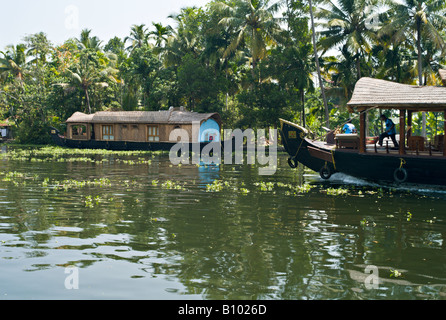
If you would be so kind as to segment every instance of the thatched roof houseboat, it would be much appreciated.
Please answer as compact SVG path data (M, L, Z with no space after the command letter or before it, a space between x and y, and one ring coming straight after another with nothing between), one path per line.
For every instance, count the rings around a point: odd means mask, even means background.
M61 136L57 130L53 129L52 136L58 144L71 147L92 148L102 148L122 150L158 150L167 149L179 141L192 143L206 143L220 141L221 131L221 116L217 113L199 113L186 111L182 108L170 108L169 110L153 111L103 111L92 114L86 114L79 112L74 113L67 121L67 130L65 136Z
M395 83L390 81L368 78L361 78L356 84L352 97L347 106L351 112L359 113L360 126L358 134L344 134L336 135L334 144L328 142L310 139L308 130L294 123L281 119L281 133L284 146L290 156L289 163L291 167L296 167L298 162L321 174L321 178L328 179L334 173L339 172L367 180L396 183L411 183L439 185L446 186L446 150L443 146L444 135L435 136L435 144L427 143L424 137L412 136L412 116L414 112L442 112L446 120L446 87L428 86L418 86ZM399 139L397 148L389 148L388 144L381 146L377 146L375 137L366 137L366 120L368 111L375 108L398 110L400 119L395 124L399 128L396 132ZM446 74L443 70L441 74L444 83ZM444 121L444 132L446 132L446 121Z

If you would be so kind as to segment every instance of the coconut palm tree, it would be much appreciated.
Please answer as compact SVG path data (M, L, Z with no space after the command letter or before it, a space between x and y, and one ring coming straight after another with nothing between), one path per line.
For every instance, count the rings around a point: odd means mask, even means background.
M327 99L325 94L325 90L322 78L319 60L317 49L315 28L314 17L313 11L312 0L309 0L309 7L311 23L312 37L314 56L316 64L319 83L322 96L324 105L325 115L325 120L327 128L329 128L330 123L329 118L329 113Z
M160 23L158 23L152 22L152 24L155 28L155 30L148 33L148 36L153 38L155 41L155 45L156 47L160 47L167 42L168 38L172 35L173 31L172 27L170 25L166 26L164 26Z
M0 60L0 75L4 77L9 74L13 75L15 79L17 79L22 84L25 72L26 56L26 46L23 44L19 44L15 46L9 46L6 48L6 52L0 52L3 56Z
M445 4L444 0L388 0L386 4L390 7L388 21L380 30L380 34L393 34L393 41L397 44L403 41L411 42L416 44L418 77L418 84L423 86L423 57L422 38L429 40L435 44L436 48L446 52L445 41L441 34L441 30L446 24L446 17ZM423 112L422 129L422 135L426 136L426 114Z
M179 14L169 15L169 18L174 20L177 25L176 29L172 29L172 33L167 39L165 46L161 50L161 56L166 67L173 66L178 66L181 62L182 58L188 54L192 54L196 58L200 55L203 49L202 44L201 31L200 27L201 23L200 18L200 9L195 7L189 7L187 8L183 8Z
M80 37L81 38L77 39L78 47L80 50L89 49L99 51L101 46L102 42L97 36L95 36L91 37L90 34L92 30L90 29L82 29Z
M136 48L140 48L148 44L148 38L149 36L145 24L140 24L142 25L134 25L131 27L131 31L130 36L129 36L124 39L124 43L125 43L130 40L131 41L131 45L125 49L132 51Z
M328 7L319 7L315 15L320 21L320 25L324 29L321 33L321 38L319 42L320 46L325 50L335 49L344 46L355 56L357 73L357 79L361 78L361 60L371 52L372 46L372 41L376 36L376 32L368 25L370 1L366 0L339 0L335 2L328 0L323 3Z
M336 57L330 57L326 58L325 66L330 73L332 82L334 87L330 89L331 94L339 98L344 104L349 101L353 92L354 87L356 82L355 57L349 52L345 46L341 50L341 55Z
M423 38L432 42L436 48L444 51L446 50L445 41L441 34L441 30L446 24L446 17L445 4L444 0L388 0L387 4L390 8L387 22L383 26L380 30L379 34L392 34L393 40L396 44L406 41L416 43L418 63L417 62L418 74L418 81L419 85L423 85L422 71L423 67L422 60L423 51L422 44Z
M110 62L105 56L100 59L97 57L101 53L85 50L79 53L79 61L66 71L69 81L65 83L58 83L53 85L62 87L66 91L72 91L78 89L82 91L85 96L88 113L92 112L89 90L94 87L99 88L104 88L109 86L107 80L115 82L118 82L114 75L117 71L112 66L112 62L105 66L103 61Z
M278 42L283 34L279 24L279 19L273 15L278 12L282 2L277 2L271 5L269 0L236 0L230 4L220 1L213 3L214 8L222 13L223 17L219 22L220 25L228 29L234 35L232 40L224 53L224 57L230 55L245 44L249 51L252 61L252 70L254 70L258 62L266 56L268 47L270 47Z

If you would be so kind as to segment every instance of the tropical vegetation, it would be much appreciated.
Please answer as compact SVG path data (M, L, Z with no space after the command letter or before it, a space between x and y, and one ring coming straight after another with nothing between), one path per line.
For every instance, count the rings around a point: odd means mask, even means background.
M325 124L335 128L351 117L357 121L345 106L359 77L366 76L410 84L441 85L437 72L446 65L446 3L442 0L312 0L211 0L205 7L185 7L171 17L172 25L166 25L156 22L132 26L126 38L115 37L105 42L94 35L94 30L84 29L77 39L68 39L62 44L53 44L43 32L25 37L22 42L7 47L0 51L0 118L15 122L17 141L24 143L48 143L48 127L55 126L63 130L63 121L76 111L90 113L102 110L159 110L182 106L191 111L204 112L220 112L226 127L261 128L278 125L278 118L282 117L303 124L318 133ZM420 132L443 133L443 114L429 113L415 116L414 127ZM378 115L371 113L369 130L376 130Z

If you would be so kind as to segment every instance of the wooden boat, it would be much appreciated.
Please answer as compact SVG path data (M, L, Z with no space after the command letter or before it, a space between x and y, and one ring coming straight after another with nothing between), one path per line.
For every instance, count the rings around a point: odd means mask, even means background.
M220 142L221 126L221 119L218 113L199 113L186 111L182 108L170 108L169 110L159 111L138 111L98 112L94 114L86 114L79 112L74 113L67 121L67 130L64 136L56 128L51 128L50 134L57 145L74 148L121 150L146 150L150 151L163 150L170 150L180 140L189 144L191 150L202 150L204 146L212 142ZM174 131L178 129L182 131Z
M388 81L368 78L361 78L356 85L351 99L347 105L350 110L359 113L360 125L359 134L337 135L332 131L328 134L328 139L313 140L310 136L310 131L294 123L281 119L281 134L283 145L289 155L288 163L294 168L298 162L319 173L323 179L329 179L332 174L339 172L355 177L376 182L438 185L446 187L446 150L442 143L444 136L437 136L433 145L426 146L423 137L416 137L412 135L412 113L426 111L443 112L446 119L446 87L404 85ZM372 108L391 109L399 110L399 129L399 148L378 147L376 143L377 137L367 137L365 133L367 112Z

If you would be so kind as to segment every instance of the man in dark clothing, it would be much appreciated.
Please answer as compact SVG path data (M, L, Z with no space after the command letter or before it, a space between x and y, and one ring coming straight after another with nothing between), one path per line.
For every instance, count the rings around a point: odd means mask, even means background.
M395 138L396 134L395 126L392 120L388 118L384 115L381 115L381 120L386 122L385 123L386 127L386 131L381 134L379 138L379 145L382 146L384 138L389 137L391 138L395 148L399 148L399 145Z

